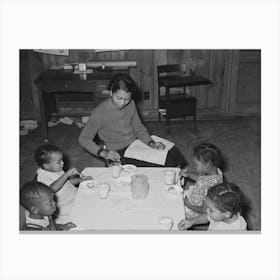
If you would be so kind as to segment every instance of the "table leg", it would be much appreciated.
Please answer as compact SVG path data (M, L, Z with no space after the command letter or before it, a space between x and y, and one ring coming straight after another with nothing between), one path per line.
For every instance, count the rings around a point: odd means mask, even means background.
M194 133L198 132L197 131L196 119L196 115L195 113L193 117L194 125Z
M44 142L47 142L48 140L47 121L45 109L44 104L42 93L42 90L40 85L37 85L38 91L39 101L40 107L41 121L41 125L42 135L44 139Z

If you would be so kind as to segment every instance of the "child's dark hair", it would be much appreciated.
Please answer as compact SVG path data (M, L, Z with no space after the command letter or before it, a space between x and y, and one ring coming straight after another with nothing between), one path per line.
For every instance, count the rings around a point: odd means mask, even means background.
M40 182L34 181L30 181L32 182L28 182L23 185L20 190L20 204L25 208L28 210L35 204L38 199L40 199L41 195L42 192L50 194L53 194L53 191L49 187L44 184Z
M125 73L120 73L113 77L108 86L108 89L112 91L112 93L113 93L119 90L122 90L126 92L129 92L133 95L131 96L135 95L137 88L135 81L127 74Z
M232 183L228 183L224 182L220 184L209 188L207 193L207 197L212 201L213 201L215 205L220 211L224 213L224 212L229 211L233 215L238 213L239 212L243 216L243 212L248 205L248 202L240 188L236 185Z
M35 152L35 160L40 167L44 167L43 166L44 163L48 163L52 153L58 152L62 153L62 151L56 146L52 144L46 144L37 148L37 149Z
M202 143L194 148L193 156L199 160L201 160L206 163L210 162L213 166L218 167L223 171L225 168L225 160L219 148L216 146L210 143Z

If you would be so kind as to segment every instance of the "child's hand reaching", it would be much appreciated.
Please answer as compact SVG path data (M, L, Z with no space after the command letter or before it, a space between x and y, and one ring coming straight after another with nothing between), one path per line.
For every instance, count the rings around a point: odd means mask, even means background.
M186 230L192 226L193 226L193 222L192 220L188 220L184 219L185 220L181 220L178 224L178 229L182 231L182 230Z
M186 167L182 169L181 172L181 176L189 179L193 181L196 181L198 179L198 175L191 170L191 168L187 167Z
M74 223L70 222L66 223L68 224L64 224L64 230L68 230L76 227L76 225Z
M69 230L76 227L76 225L74 223L70 222L69 222L65 224L56 224L55 226L57 230Z
M74 185L78 185L80 182L80 175L77 169L76 168L73 168L69 169L66 173L67 177L68 175L68 180Z
M93 178L92 176L85 176L81 174L79 175L80 174L76 174L80 176L76 178L69 179L73 185L77 185L81 183L82 182L86 181L90 181L94 179Z
M186 177L188 177L189 173L188 172L188 167L186 167L182 169L181 172L181 176Z
M66 173L67 177L71 176L72 175L79 174L78 170L76 168L73 168L69 169Z
M93 180L93 177L91 176L86 176L82 175L80 178L80 182Z

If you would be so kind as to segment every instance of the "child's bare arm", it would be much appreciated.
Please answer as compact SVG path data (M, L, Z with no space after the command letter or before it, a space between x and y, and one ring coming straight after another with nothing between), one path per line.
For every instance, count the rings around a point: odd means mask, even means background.
M205 224L209 223L209 221L207 215L208 214L202 214L192 219L188 220L185 219L180 221L178 225L178 229L181 230L186 230L194 225Z
M194 173L188 173L187 177L196 182L198 178L198 175Z
M196 182L198 178L198 175L192 172L187 168L184 168L181 172L181 176L188 178Z
M93 177L91 176L85 176L81 174L81 175L78 174L77 178L72 178L68 180L74 185L77 185L84 181L88 181L93 180Z
M206 212L206 207L204 201L203 204L200 206L196 206L191 204L187 196L184 199L184 204L190 209L195 212L196 212L200 214L202 214Z
M202 214L194 218L193 219L193 225L205 224L209 223L209 221L208 217L206 213Z
M73 169L70 169L58 179L52 183L49 187L55 192L59 191L62 188L69 176L74 174L78 172L76 168L71 168Z

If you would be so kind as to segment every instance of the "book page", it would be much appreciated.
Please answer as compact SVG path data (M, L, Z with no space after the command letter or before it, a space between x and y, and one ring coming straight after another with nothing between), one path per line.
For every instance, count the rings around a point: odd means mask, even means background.
M144 161L161 165L164 165L165 163L168 152L174 145L175 144L165 139L152 135L152 139L156 142L161 142L166 146L164 150L159 150L152 148L148 146L140 140L138 139L133 142L126 150L124 156L126 157Z

